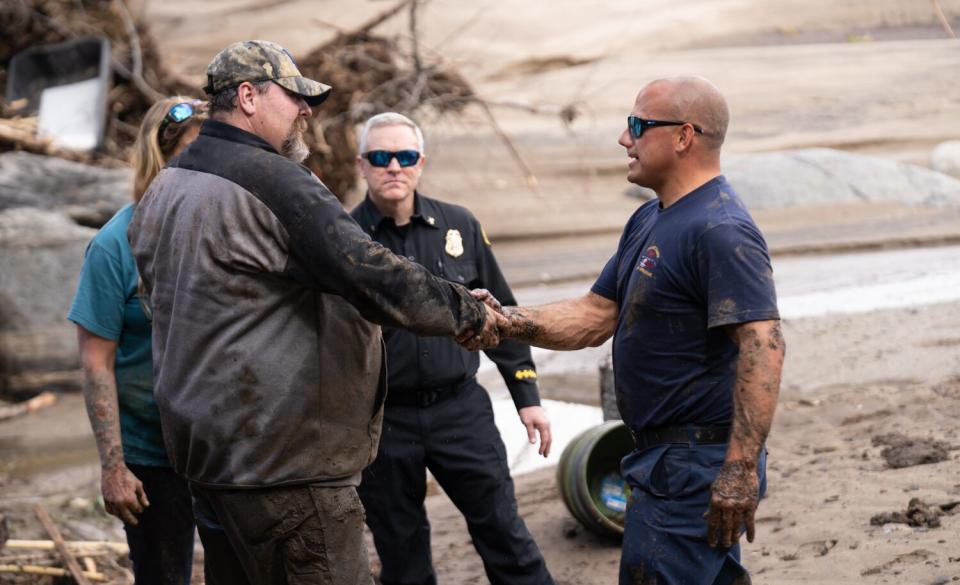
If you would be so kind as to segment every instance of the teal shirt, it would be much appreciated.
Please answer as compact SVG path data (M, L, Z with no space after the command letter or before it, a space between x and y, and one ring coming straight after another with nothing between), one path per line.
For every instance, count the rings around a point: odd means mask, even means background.
M115 372L120 415L121 437L126 463L149 466L170 466L163 442L159 413L153 396L152 329L138 295L138 277L136 263L125 234L134 212L134 204L129 204L117 212L102 228L88 245L75 296L67 318L93 334L118 343L115 361Z

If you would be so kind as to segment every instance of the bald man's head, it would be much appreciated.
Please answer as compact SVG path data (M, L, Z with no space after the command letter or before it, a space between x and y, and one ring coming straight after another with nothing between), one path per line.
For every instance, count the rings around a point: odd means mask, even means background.
M700 126L703 130L703 142L713 150L719 150L724 141L729 121L729 111L725 99L716 86L704 78L689 76L660 79L650 82L641 90L638 100L645 99L660 111L658 115L668 116L674 120L680 120Z

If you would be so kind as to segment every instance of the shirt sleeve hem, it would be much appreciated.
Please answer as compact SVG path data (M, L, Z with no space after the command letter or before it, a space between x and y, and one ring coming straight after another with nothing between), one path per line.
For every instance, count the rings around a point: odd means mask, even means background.
M708 327L710 329L722 326L746 323L750 322L772 320L780 320L779 312L775 310L747 310L734 313L725 314L721 317L708 320Z
M599 286L595 284L591 287L590 291L600 296L612 301L616 301L616 292Z
M91 319L85 317L74 313L70 313L67 318L70 321L83 328L94 335L107 339L111 341L118 342L120 337L120 332L111 331Z
M540 406L541 403L537 386L533 383L525 383L521 384L513 384L508 387L515 406L517 410L531 406Z

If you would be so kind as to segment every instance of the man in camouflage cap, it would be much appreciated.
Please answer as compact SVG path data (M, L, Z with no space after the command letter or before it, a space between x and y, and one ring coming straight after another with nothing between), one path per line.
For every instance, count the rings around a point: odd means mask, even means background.
M279 44L268 41L254 40L234 43L222 51L212 60L207 69L207 84L203 91L212 96L246 82L272 81L284 88L303 97L307 104L314 107L323 102L329 95L332 87L302 76L291 54Z
M204 544L206 583L230 585L322 582L364 584L372 582L363 539L363 509L356 492L362 469L374 459L380 435L386 384L380 324L409 329L420 335L451 336L463 341L478 336L487 347L498 343L495 315L463 287L441 279L370 240L315 175L299 163L308 153L303 137L311 105L320 104L331 88L302 76L289 53L274 42L252 41L233 44L216 56L207 71L211 113L195 142L158 174L136 209L128 236L153 309L155 389L167 450L176 471L190 481L199 533Z

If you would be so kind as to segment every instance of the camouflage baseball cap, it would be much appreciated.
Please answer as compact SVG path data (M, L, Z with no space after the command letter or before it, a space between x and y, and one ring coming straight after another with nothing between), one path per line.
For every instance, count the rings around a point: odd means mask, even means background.
M326 100L332 87L302 76L291 54L279 44L261 40L252 40L234 43L217 54L207 67L207 85L203 88L206 93L212 96L224 90L235 87L244 82L257 82L271 80L293 93L301 95L310 106L315 106Z

